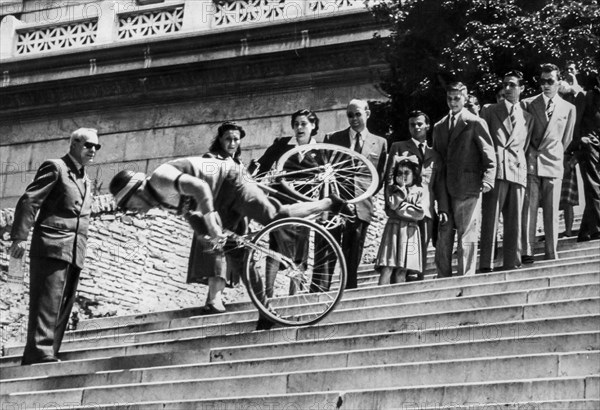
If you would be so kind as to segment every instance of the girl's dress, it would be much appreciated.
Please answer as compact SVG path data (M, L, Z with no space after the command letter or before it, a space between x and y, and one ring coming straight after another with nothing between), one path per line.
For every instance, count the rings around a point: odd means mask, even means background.
M401 187L394 185L389 188L386 201L388 209L388 220L384 229L376 261L376 267L387 267L402 268L422 272L422 251L418 221L424 218L424 210L427 205L427 196L423 188L419 186Z

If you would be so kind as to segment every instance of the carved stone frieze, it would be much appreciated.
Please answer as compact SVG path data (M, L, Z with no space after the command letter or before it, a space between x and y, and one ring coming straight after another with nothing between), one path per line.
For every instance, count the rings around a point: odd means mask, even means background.
M58 83L42 83L32 86L3 87L0 102L0 119L5 120L23 116L33 115L37 112L53 112L85 110L106 104L124 106L130 104L183 98L234 94L241 92L267 92L275 88L297 87L299 82L314 87L316 81L343 81L340 72L354 71L358 77L373 78L373 70L384 69L385 64L372 43L366 42L358 45L323 49L318 53L313 50L301 52L287 52L272 56L245 58L240 61L230 60L220 63L201 63L166 70L151 69L115 76L96 75Z

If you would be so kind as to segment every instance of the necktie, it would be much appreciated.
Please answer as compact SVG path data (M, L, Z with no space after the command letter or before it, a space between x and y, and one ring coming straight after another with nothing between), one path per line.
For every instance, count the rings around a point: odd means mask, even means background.
M554 108L554 104L552 100L553 99L550 99L546 108L546 113L548 120L550 120L553 114Z
M516 125L516 111L515 106L514 104L511 108L510 116L511 126L512 124L512 129L514 129Z
M424 144L422 143L420 143L418 147L420 152L421 152L422 157L424 157Z
M360 153L362 152L361 138L361 134L359 133L357 133L355 137L355 141L354 150L355 152Z
M454 113L451 117L450 127L449 130L450 135L454 129L455 125L455 119L456 115Z

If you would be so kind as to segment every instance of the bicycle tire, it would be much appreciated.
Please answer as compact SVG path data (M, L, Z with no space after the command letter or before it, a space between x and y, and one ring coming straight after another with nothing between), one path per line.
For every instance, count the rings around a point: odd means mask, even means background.
M334 194L350 203L359 202L373 195L377 189L379 182L379 177L376 169L372 162L362 155L350 149L336 145L320 143L316 144L300 145L283 154L276 163L277 179L285 188L306 201L314 201ZM298 169L296 155L313 157L316 167Z
M268 225L255 235L247 249L244 262L244 273L250 298L262 314L274 322L285 326L314 324L326 317L340 301L346 284L346 266L340 246L326 229L313 222L299 218L284 218ZM290 241L289 232L302 233L304 229L303 238L297 237ZM337 281L340 283L330 291L330 284ZM297 244L305 244L303 250L299 252ZM287 262L280 262L275 258L287 258Z

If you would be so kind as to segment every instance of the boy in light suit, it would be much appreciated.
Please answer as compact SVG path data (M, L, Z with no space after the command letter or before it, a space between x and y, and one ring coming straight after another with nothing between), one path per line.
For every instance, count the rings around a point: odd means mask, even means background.
M520 107L519 97L524 88L522 84L523 76L521 72L514 70L504 74L503 83L505 101L485 107L481 113L481 117L487 122L495 147L497 162L497 171L494 189L483 195L482 204L482 222L480 264L480 269L482 273L493 271L493 253L500 212L503 216L504 231L503 248L503 269L513 269L521 265L521 232L523 201L527 182L527 177L525 153L528 146L533 124L531 115Z
M522 259L524 263L533 263L533 245L535 241L538 207L541 203L543 214L545 241L545 259L557 259L558 221L558 215L563 173L563 159L565 150L572 140L576 117L575 107L561 98L558 94L560 75L558 67L553 64L543 64L541 68L541 74L539 80L542 93L522 101L523 108L533 116L533 127L530 143L526 153L528 178L523 211L522 239L525 250Z

